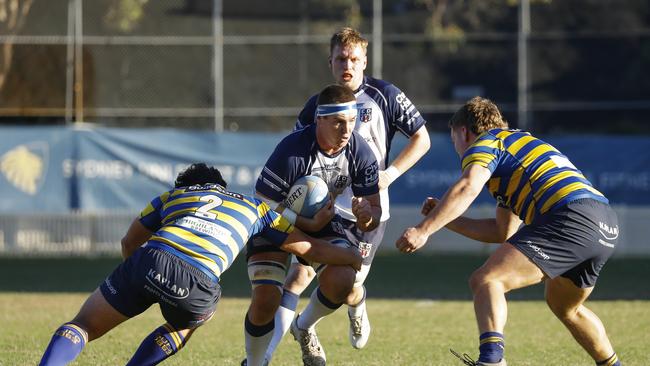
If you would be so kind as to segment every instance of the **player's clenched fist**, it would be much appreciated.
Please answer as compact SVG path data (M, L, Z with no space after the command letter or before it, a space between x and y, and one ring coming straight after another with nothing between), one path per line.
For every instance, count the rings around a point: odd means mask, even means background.
M369 223L372 219L372 207L369 201L362 197L352 197L352 211L354 215L359 223L365 224Z
M400 238L396 242L396 248L404 253L411 253L417 250L422 247L427 242L428 236L421 230L416 227L408 227L404 232Z

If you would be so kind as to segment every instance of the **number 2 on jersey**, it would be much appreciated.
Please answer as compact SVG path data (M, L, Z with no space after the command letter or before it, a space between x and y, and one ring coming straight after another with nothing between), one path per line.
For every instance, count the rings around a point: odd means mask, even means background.
M219 206L223 203L223 200L219 197L215 195L200 196L200 201L207 201L207 203L199 207L194 214L196 216L208 219L215 219L218 214L209 212L211 210Z

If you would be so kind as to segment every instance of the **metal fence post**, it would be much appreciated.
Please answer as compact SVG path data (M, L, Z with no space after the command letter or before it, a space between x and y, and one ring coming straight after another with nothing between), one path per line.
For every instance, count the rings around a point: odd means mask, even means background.
M518 87L517 107L518 117L518 127L524 130L528 130L532 128L532 121L530 120L529 103L529 77L528 68L528 41L530 33L530 7L529 0L520 0L519 15L519 26L517 38L518 42L518 79L517 83Z
M372 76L376 78L382 78L383 61L382 57L383 51L383 33L382 26L383 28L382 0L374 0L373 3L372 38L373 42L372 49L372 57L373 69Z
M213 7L213 66L214 88L214 130L218 133L223 132L224 128L223 113L223 56L223 45L224 47L223 37L222 0L214 0Z

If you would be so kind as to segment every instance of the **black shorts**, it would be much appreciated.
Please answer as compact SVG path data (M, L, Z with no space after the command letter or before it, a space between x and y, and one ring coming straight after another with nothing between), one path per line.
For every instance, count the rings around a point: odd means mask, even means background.
M143 247L138 250L111 273L100 286L101 292L110 305L127 317L133 317L143 312L153 304L158 302L163 316L167 322L177 329L193 328L199 326L211 317L215 310L221 294L220 285L200 270L172 254L160 249Z
M560 276L568 278L574 282L578 287L584 288L594 286L602 268L614 251L618 239L619 231L617 217L615 213L608 204L592 199L578 199L542 215L537 218L529 225L523 227L506 241L514 246L534 262L548 277L553 278Z

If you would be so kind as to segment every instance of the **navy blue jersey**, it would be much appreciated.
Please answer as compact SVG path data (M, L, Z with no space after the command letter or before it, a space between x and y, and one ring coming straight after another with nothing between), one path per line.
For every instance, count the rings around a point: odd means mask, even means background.
M333 155L328 155L321 151L316 139L316 124L294 132L281 141L267 161L256 183L256 191L277 202L284 202L291 187L298 178L309 175L319 176L328 184L329 191L338 194L342 193L346 188L350 187L355 196L367 196L378 193L378 164L369 146L357 133L353 132L346 146L339 152Z
M385 169L388 165L388 159L392 140L397 130L410 138L420 127L424 125L425 121L415 106L402 91L392 84L382 80L366 76L361 86L354 92L357 100L357 123L355 129L371 147L376 156L380 169ZM309 99L300 113L294 129L300 129L315 122L318 93Z
M357 103L357 121L355 129L369 145L377 160L379 170L385 170L389 165L388 159L392 140L396 132L400 132L409 138L425 125L425 121L415 106L402 91L392 84L382 80L365 76L361 85L355 92ZM298 117L295 129L300 129L315 123L317 102L318 95L314 95L307 102ZM345 219L356 220L351 214L351 194L349 191L337 198L336 207ZM389 219L389 199L387 190L383 190L381 194L382 215L381 222Z

